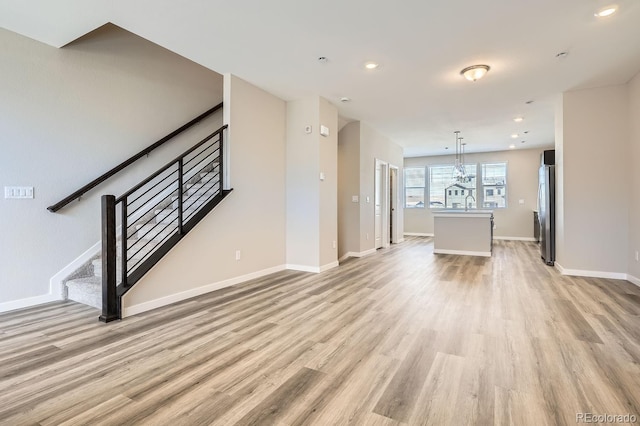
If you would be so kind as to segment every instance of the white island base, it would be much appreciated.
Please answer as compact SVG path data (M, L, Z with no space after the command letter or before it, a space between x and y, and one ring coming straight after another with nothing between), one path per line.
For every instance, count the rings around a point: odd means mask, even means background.
M493 218L493 211L487 210L462 211L457 210L446 210L433 213L434 219L434 254L451 254L490 257L492 252Z

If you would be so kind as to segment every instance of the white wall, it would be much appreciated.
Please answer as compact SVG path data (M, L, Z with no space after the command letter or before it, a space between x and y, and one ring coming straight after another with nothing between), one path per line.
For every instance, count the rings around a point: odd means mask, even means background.
M337 147L338 141L338 117L337 108L324 98L319 98L319 123L329 129L329 136L319 136L319 165L320 171L324 176L324 180L319 182L320 208L319 227L320 235L319 264L322 269L337 266L338 252L337 248L338 230L338 209L337 205L338 169Z
M607 273L626 274L628 264L629 201L633 190L630 183L629 144L629 110L627 84L599 88L565 92L563 96L563 151L561 171L563 184L564 246L556 261L563 268L569 270L594 271L598 274Z
M0 197L0 222L2 229L0 248L0 311L58 298L57 288L51 293L49 279L100 239L100 195L110 193L118 195L187 148L202 136L217 129L221 123L220 115L141 160L135 166L56 214L46 211L47 207L216 104L222 100L222 76L141 38L110 25L98 30L59 50L0 28L0 94L0 186L34 186L35 200L7 200Z
M320 216L320 200L319 176L320 170L319 147L319 101L317 97L287 102L286 163L287 218L286 227L286 258L288 264L311 268L319 268L320 236L319 230ZM305 126L311 126L313 132L305 133Z
M360 202L352 202L352 196L360 196L360 122L352 122L347 124L340 130L338 140L338 178L339 182L338 189L338 257L341 258L346 254L350 252L356 253L360 252Z
M125 296L123 306L127 315L200 294L253 277L284 269L286 236L285 163L286 106L284 101L234 76L225 75L225 106L229 119L229 143L231 150L231 185L233 192L175 247ZM235 250L241 250L241 261L235 261Z
M561 259L565 257L565 228L564 195L565 191L564 172L564 107L563 100L564 98L561 94L557 99L555 111L555 141L556 185L556 259Z
M338 199L339 221L339 256L342 257L348 253L360 254L375 248L375 207L374 202L375 180L375 161L378 159L399 168L399 174L402 175L403 152L401 147L363 122L351 122L344 126L339 135L339 184L340 190ZM398 211L398 220L399 236L403 235L403 221L402 212ZM351 202L354 195L359 197L359 203Z
M630 186L629 190L630 200L630 206L628 218L629 222L628 272L635 280L636 284L640 285L640 262L636 260L635 253L640 250L640 72L628 83L629 97L629 115L630 131L628 164L630 176Z
M403 164L403 151L401 147L382 134L373 129L370 125L360 122L360 253L375 248L375 207L374 203L375 185L375 160L378 159L399 168L399 175L402 176ZM401 208L398 214L398 235L402 236L404 232L403 221L403 213ZM365 202L368 195L370 202ZM369 233L369 239L365 238Z
M333 266L337 260L337 249L333 249L333 241L337 241L337 140L338 136L337 109L326 100L317 96L305 99L287 102L287 146L286 153L287 175L287 265L294 269L317 271ZM321 136L319 132L321 124L329 129L329 137ZM305 133L305 126L311 126L311 133ZM320 173L324 173L324 180L320 180Z
M538 181L538 171L542 149L518 149L514 150L482 153L473 153L465 154L465 162L470 163L497 162L507 162L507 209L494 209L495 226L494 237L521 239L533 239L534 231L533 211L537 209ZM433 234L433 219L432 210L428 208L410 208L404 210L405 232L423 234ZM431 165L454 164L454 155L440 156L404 158L404 167L410 167ZM524 200L524 204L519 204L520 199ZM427 199L424 204L429 204Z

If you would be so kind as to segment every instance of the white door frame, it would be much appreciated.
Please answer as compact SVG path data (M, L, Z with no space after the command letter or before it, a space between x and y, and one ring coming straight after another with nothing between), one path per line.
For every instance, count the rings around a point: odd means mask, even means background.
M388 162L376 158L374 166L374 248L389 248L389 173Z
M398 221L399 189L399 175L400 177L399 167L389 164L389 192L394 195L390 199L389 203L390 207L391 225L391 230L390 241L395 244L399 242L398 227ZM391 176L393 170L395 173L395 179L391 182Z

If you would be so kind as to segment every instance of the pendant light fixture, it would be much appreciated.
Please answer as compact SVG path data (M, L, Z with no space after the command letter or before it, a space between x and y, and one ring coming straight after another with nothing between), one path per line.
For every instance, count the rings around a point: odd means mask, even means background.
M464 138L460 136L460 131L455 131L456 145L456 151L453 174L453 180L458 183L467 183L471 181L471 178L467 174L465 169L464 156L466 143L461 142Z
M461 183L465 183L470 181L466 173L464 163L464 145L467 145L462 142L463 138L460 135L460 131L455 131L456 145L456 151L454 167L453 174L454 181Z

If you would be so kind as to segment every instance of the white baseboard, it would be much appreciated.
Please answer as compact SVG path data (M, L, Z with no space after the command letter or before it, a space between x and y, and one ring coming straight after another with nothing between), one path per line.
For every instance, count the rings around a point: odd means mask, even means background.
M43 295L27 298L6 302L0 303L0 312L4 312L11 311L19 309L28 308L33 306L56 301L60 301L61 299L52 293Z
M335 261L330 263L322 266L320 268L320 272L323 272L334 268L339 266L339 262L337 260Z
M627 275L627 280L635 285L640 287L640 278L638 278L632 275L628 274Z
M376 253L377 249L373 248L362 252L348 252L343 255L339 260L339 262L343 261L348 258L350 257L354 257L359 258L363 257Z
M92 257L100 253L101 249L101 241L99 241L96 243L61 270L54 275L50 280L50 293L53 295L59 295L59 300L64 300L66 296L66 292L62 281L78 269Z
M556 268L562 275L575 276L585 277L600 278L611 279L628 280L629 275L625 273L598 271L585 270L569 269L565 268L557 262L554 263Z
M535 242L536 240L535 238L531 237L521 237L501 236L495 236L494 234L493 239L496 240L501 240L516 241L520 241Z
M417 236L428 237L432 237L435 235L432 233L422 233L408 232L404 232L404 235L407 236Z
M134 305L128 306L123 306L123 318L134 315L191 298L220 289L278 272L285 270L285 265L281 265L275 267L269 268L252 273L229 279L199 287L171 295ZM122 303L126 305L126 295Z
M319 273L320 271L320 267L317 267L305 265L290 264L286 264L285 267L288 270L293 270L297 271L315 273Z
M293 270L305 272L316 273L320 273L333 268L339 266L339 261L335 261L330 263L319 267L305 265L289 264L285 265L287 270Z
M453 250L445 249L434 249L434 254L444 254L463 255L472 256L491 257L491 253L489 250L488 252L474 251Z

